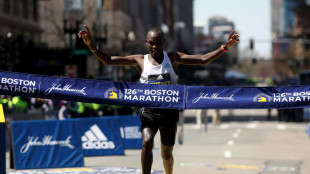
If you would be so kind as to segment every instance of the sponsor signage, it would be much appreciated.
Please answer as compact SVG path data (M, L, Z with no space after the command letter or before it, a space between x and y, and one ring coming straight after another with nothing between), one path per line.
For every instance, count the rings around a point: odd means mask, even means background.
M188 86L187 89L188 93L187 97L188 95L186 106L188 108L219 108L229 106L227 107L239 105L236 101L236 96L239 92L235 90L229 90L228 88L222 87L204 87L192 86Z
M197 86L167 85L156 85L132 83L112 82L108 81L86 80L69 78L53 77L0 71L0 94L5 95L24 96L29 97L46 98L86 102L140 107L163 108L194 109L253 109L257 108L262 109L271 108L300 108L309 107L310 101L310 86L273 87L219 87ZM155 79L165 79L163 74ZM157 80L155 84L162 84L157 82Z
M82 151L80 136L79 132L75 130L79 130L79 120L65 120L61 121L57 120L52 120L48 121L44 120L45 121L22 121L12 122L13 151L15 166L16 169L50 168L71 167L79 167L84 166L83 152Z
M84 156L97 156L118 155L124 155L124 147L123 142L121 138L120 127L120 123L118 117L103 117L101 118L90 118L80 119L81 123L80 126L82 146L83 150Z
M142 147L142 142L141 125L139 116L134 116L131 115L127 116L119 116L120 123L121 129L120 127L121 136L123 140L125 149L141 149Z
M184 107L184 98L185 94L184 90L184 86L176 85L150 85L146 84L126 83L114 83L115 86L112 86L106 90L105 89L104 98L115 104L124 105L126 102L128 105L132 105L140 107L168 108L179 108ZM113 84L112 82L108 84Z
M198 109L202 108L219 109L262 109L285 108L302 108L310 106L310 86L279 87L209 87L187 86L187 94L186 109Z
M0 94L5 95L11 95L31 97L44 98L58 99L72 101L76 101L97 103L119 105L142 107L167 108L183 108L184 106L185 87L180 85L153 85L133 83L111 82L107 81L89 80L44 76L20 73L16 73L0 71Z

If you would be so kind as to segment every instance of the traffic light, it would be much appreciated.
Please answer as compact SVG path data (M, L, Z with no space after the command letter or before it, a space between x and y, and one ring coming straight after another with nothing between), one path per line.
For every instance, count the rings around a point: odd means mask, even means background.
M257 59L255 58L252 59L252 63L254 66L257 62Z
M252 39L250 39L250 49L253 50L254 48L254 40Z

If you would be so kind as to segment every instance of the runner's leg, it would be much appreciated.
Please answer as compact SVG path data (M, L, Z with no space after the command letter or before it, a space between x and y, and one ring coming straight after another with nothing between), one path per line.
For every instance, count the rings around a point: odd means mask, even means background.
M163 164L165 169L165 173L168 174L172 174L173 172L173 166L174 162L173 153L172 154L174 146L166 146L161 143L161 153L163 161Z
M152 151L154 143L154 133L152 129L147 127L142 130L142 136L143 140L142 149L141 157L142 171L143 174L149 174L151 173L151 169L153 160L153 155Z

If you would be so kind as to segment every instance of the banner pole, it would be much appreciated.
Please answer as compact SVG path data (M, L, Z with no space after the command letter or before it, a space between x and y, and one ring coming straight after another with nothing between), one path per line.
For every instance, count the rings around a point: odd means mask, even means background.
M5 118L3 110L3 107L1 103L0 106L0 173L6 173L6 146L5 129L6 129L5 124Z

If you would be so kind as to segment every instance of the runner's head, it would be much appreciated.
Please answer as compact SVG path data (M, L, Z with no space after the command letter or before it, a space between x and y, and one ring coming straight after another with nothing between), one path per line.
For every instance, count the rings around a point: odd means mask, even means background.
M164 34L162 30L158 28L152 28L147 34L145 42L149 53L150 54L155 58L163 55L163 48L166 40Z

